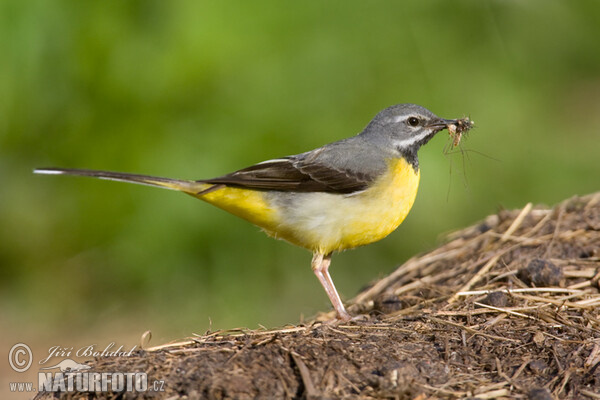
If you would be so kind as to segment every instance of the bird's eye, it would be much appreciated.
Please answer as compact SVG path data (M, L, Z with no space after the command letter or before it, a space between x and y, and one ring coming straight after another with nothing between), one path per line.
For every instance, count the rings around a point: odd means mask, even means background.
M415 117L409 117L407 120L408 125L412 126L410 127L415 127L419 125L419 119Z

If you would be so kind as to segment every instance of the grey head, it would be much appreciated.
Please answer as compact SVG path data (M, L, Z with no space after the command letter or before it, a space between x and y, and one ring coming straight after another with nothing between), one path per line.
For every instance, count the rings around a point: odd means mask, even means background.
M364 139L384 152L395 153L406 158L417 169L418 163L417 153L420 147L433 138L436 134L450 125L457 123L457 120L451 120L440 118L424 107L413 104L398 104L387 108L378 113L359 135Z

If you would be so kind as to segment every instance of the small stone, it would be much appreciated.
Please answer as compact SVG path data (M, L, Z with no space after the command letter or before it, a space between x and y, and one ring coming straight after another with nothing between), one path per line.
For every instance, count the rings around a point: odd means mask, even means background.
M534 335L533 340L536 345L541 346L544 344L545 338L544 334L541 332L539 331Z
M482 303L490 305L496 307L505 307L508 305L509 301L508 295L504 292L496 291L497 292L492 292L487 295L482 301Z
M374 299L373 309L380 312L384 314L390 314L396 311L398 311L404 308L404 304L397 295L394 295L390 293L384 293Z
M548 365L542 360L532 360L528 365L529 369L534 373L539 375L543 374L546 369L548 368Z
M532 259L526 267L519 270L517 274L518 278L530 286L539 287L545 287L558 286L563 277L563 274L561 269L551 262L543 259Z
M533 388L535 389L531 389L528 393L528 399L531 400L553 400L553 398L549 390L545 388Z

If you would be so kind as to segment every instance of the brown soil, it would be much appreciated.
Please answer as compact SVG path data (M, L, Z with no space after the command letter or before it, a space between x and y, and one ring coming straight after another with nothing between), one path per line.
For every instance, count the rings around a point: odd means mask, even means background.
M318 321L330 319L333 313L323 314L310 323L266 331L218 331L191 338L183 342L148 348L131 357L100 359L90 363L94 372L148 372L148 381L164 380L164 392L82 393L39 393L38 398L185 398L363 398L424 399L448 398L599 399L600 388L600 192L589 196L572 198L551 209L527 205L523 210L502 211L477 225L451 235L446 244L431 252L411 259L389 276L377 282L350 302L350 312L362 315L362 319L345 324L326 324Z

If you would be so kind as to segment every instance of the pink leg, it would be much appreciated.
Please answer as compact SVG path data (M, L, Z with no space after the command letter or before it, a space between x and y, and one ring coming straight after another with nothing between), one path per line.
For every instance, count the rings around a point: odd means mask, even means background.
M314 253L311 264L313 271L319 280L326 292L332 304L338 315L338 319L344 321L348 321L352 318L346 311L329 274L328 270L331 260L331 254L325 255L321 253Z

